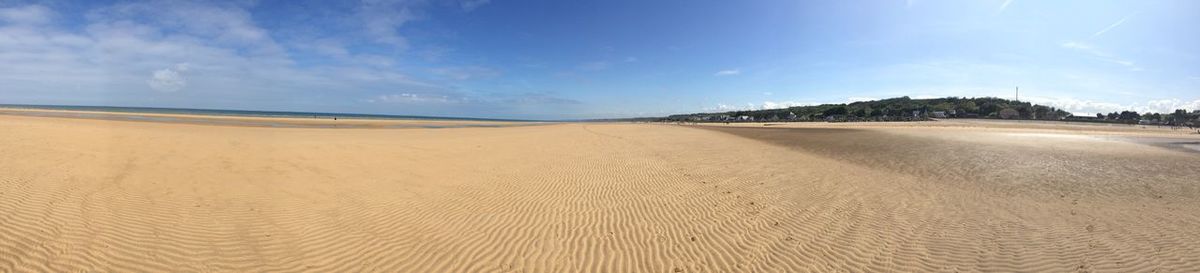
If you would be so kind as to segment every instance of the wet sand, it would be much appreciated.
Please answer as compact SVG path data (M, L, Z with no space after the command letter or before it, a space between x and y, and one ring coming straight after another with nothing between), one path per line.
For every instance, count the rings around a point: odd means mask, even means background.
M15 108L0 108L0 115L87 119L99 120L174 123L202 125L258 127L289 128L350 128L371 129L444 128L525 126L546 124L551 122L483 120L444 119L370 119L329 116L299 117L270 117L254 116L181 114L159 113L110 112L90 111L58 110Z
M963 129L973 131L1004 132L1059 133L1117 136L1138 136L1190 138L1200 140L1200 133L1194 128L1151 125L1141 125L1060 121L1020 120L968 119L945 119L936 121L894 122L843 122L839 123L811 122L729 123L705 123L699 124L705 126L730 127L749 127L760 128L764 127L781 128L843 128L876 129L931 128L944 129Z
M1126 139L1148 135L1101 134L1047 129L836 126L820 128L736 128L650 124L572 123L538 126L424 129L277 128L0 115L0 272L116 271L497 272L1188 272L1200 271L1200 189L1199 153Z

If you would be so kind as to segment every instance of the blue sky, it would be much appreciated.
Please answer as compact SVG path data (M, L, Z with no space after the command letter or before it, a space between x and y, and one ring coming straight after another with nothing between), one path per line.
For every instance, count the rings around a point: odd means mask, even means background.
M1177 108L1200 109L1200 19L1200 1L901 1L520 1L490 0L248 1L216 2L160 1L0 1L0 103L144 106L547 119L631 117L739 109L753 109L895 97L986 96L1011 97L1015 86L1021 86L1023 100L1052 105L1080 114L1121 110L1168 111Z

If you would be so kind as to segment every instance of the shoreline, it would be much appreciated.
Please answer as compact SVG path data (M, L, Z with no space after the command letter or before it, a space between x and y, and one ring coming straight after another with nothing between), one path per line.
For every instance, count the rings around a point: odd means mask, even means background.
M148 107L110 106L60 105L12 104L0 104L0 109L39 110L56 111L96 112L109 113L198 115L203 116L248 117L271 118L300 118L305 119L309 118L318 119L331 118L373 120L457 120L480 121L509 122L538 121L538 120L505 119L493 118L459 117L424 116L414 115L367 114L359 113L309 112L291 111L259 110L186 108Z
M165 123L219 126L283 128L363 129L410 129L423 128L430 129L476 127L506 127L550 124L554 122L526 121L500 121L465 119L431 119L416 118L410 119L398 118L363 118L354 116L331 118L308 118L300 116L252 116L209 114L198 113L194 114L139 112L66 110L27 108L14 108L0 107L0 115L35 117L81 119L113 121Z

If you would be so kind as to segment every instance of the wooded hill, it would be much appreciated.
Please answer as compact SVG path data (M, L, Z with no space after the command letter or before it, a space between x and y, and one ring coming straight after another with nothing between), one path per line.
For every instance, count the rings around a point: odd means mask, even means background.
M1134 123L1145 122L1141 117L1152 116L1157 117L1154 124L1173 124L1196 123L1195 119L1200 117L1200 113L1182 110L1169 114L1148 114L1135 117L1136 113L1127 111L1125 115L1096 116L1074 117L1068 112L1052 107L993 97L967 98L952 97L927 99L912 99L908 96L872 101L855 102L847 104L826 104L811 106L801 106L777 109L751 110L673 115L657 120L664 121L718 122L760 121L899 121L926 120L930 118L982 118L1044 120L1072 120L1106 122Z

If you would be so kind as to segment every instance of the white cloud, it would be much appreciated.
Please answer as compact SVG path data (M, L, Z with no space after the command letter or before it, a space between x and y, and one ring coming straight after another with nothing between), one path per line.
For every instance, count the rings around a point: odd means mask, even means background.
M749 103L742 105L734 105L728 104L720 103L715 106L701 109L706 112L717 112L734 111L755 110L759 110L753 103Z
M154 90L165 92L173 92L178 91L186 87L187 83L186 79L181 75L182 70L174 70L170 68L157 70L152 73L151 77L146 83Z
M400 93L398 94L390 94L380 95L374 98L366 100L367 102L374 103L453 103L464 102L463 100L454 98L447 95L435 94Z
M251 20L246 10L237 6L212 5L196 2L140 2L101 7L87 12L80 28L57 28L53 21L42 24L0 24L0 71L0 81L6 84L0 91L0 98L12 103L147 104L196 107L193 103L213 103L218 100L233 104L253 101L282 104L323 92L376 92L383 89L406 88L431 92L444 88L413 79L392 69L374 67L363 63L387 64L392 58L383 56L353 55L362 61L347 65L341 64L298 66L271 37ZM146 92L151 90L169 92L185 89L192 91L147 97ZM36 10L40 8L18 7L4 10ZM241 107L241 105L225 104L206 107Z
M226 108L369 112L384 113L510 117L543 117L569 107L582 107L581 103L546 95L515 95L466 89L444 81L428 81L408 75L406 71L421 71L435 79L476 79L498 76L500 72L489 67L466 65L432 70L411 64L398 65L397 52L362 51L362 44L403 40L394 30L417 16L396 16L359 9L346 14L309 14L301 16L332 16L323 20L337 33L306 29L298 36L291 28L267 29L257 24L249 11L254 2L218 3L162 0L99 5L89 10L71 10L72 14L37 6L17 6L0 8L0 90L0 103L155 106L162 107ZM399 10L427 3L422 1L385 1L367 0L363 5ZM389 31L371 32L358 24L375 23ZM60 18L78 18L78 22L59 22ZM363 19L362 15L383 17Z
M1196 110L1200 110L1200 99L1190 101L1186 101L1177 99L1164 99L1160 100L1156 100L1148 101L1143 108L1143 112L1150 111L1163 113L1168 112L1172 112L1177 109Z
M1120 103L1078 99L1067 97L1023 97L1023 100L1027 100L1033 103L1038 104L1055 107L1074 114L1090 116L1099 113L1107 113L1125 111L1130 110L1142 113L1152 112L1159 113L1165 113L1172 112L1176 109L1200 110L1200 99L1189 101L1177 99L1168 99L1150 100L1140 103L1136 102L1132 102L1124 104Z
M189 70L190 64L188 63L179 63L174 66L174 68L166 68L154 71L147 83L152 89L163 92L173 92L181 90L187 86L187 81L183 74Z
M776 109L793 107L800 106L805 106L816 105L815 103L809 102L787 101L778 101L780 102L772 101L765 101L760 105L759 109Z
M639 59L635 57L629 56L631 57L626 57L624 60L624 62L631 63L631 62L635 62L639 61Z
M742 72L741 71L737 69L732 69L728 70L723 70L719 71L714 74L716 76L727 76L738 75Z
M801 106L805 106L818 105L819 103L812 102L790 101L764 101L760 104L748 103L741 105L720 103L713 107L707 107L701 110L711 112L737 111L754 110L777 109Z

